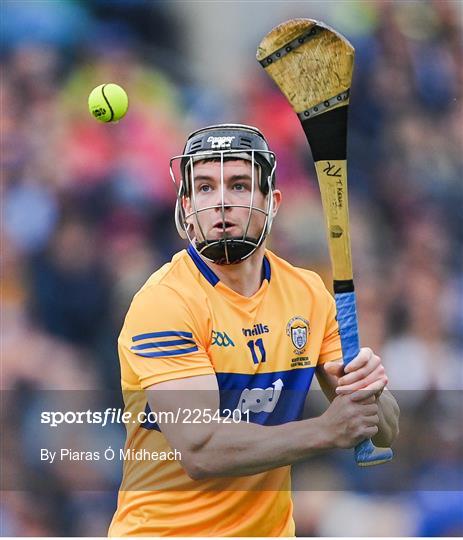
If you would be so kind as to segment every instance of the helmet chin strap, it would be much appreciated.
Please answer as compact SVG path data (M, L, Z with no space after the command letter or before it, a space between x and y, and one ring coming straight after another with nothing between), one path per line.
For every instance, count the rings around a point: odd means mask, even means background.
M237 264L241 262L254 252L262 243L265 238L259 238L245 237L244 241L242 236L235 238L230 238L213 241L204 241L196 243L195 247L198 252L207 259L216 264L222 265Z

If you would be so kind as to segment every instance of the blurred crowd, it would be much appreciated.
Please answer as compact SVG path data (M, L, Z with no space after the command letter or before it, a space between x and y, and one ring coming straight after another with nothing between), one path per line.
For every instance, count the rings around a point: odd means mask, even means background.
M277 181L285 197L268 247L293 263L319 272L329 287L331 277L318 189L303 132L289 107L258 66L241 82L233 98L222 99L211 86L200 86L185 65L182 37L188 22L175 18L162 2L81 2L2 2L1 152L2 198L1 252L2 310L1 388L9 410L21 410L18 422L7 419L2 405L2 471L10 480L0 508L2 535L104 535L115 505L119 476L108 470L100 491L76 491L73 476L44 466L23 448L33 444L27 412L35 406L26 398L35 390L119 389L116 340L132 296L154 270L185 246L176 233L173 217L175 196L168 169L169 158L181 153L187 133L212 122L233 121L256 125L264 132L278 158ZM396 454L403 456L400 481L381 471L359 477L347 458L332 457L296 468L294 475L296 527L299 535L443 535L463 533L461 486L463 457L461 430L463 354L462 271L463 135L462 94L463 70L461 3L439 0L416 2L346 2L342 10L356 9L363 15L351 23L349 37L356 49L356 66L350 111L349 172L353 251L362 343L380 352L402 409L403 421ZM111 80L127 89L131 105L125 119L116 125L100 125L88 115L86 100L91 88ZM387 483L391 493L373 494L372 480ZM308 491L312 479L323 477L333 489L319 487ZM437 480L443 478L460 479L445 492Z

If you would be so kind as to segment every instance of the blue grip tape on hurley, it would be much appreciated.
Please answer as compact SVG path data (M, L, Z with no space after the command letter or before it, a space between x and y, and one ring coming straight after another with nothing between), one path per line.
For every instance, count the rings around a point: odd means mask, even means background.
M340 334L344 365L346 365L354 359L358 354L360 350L359 341L358 324L356 308L356 299L354 291L345 293L339 293L335 294L335 298L337 310L337 318Z
M357 314L356 309L356 300L354 292L336 293L335 298L337 309L337 318L343 354L343 362L345 366L354 359L360 352ZM355 448L355 459L357 464L363 467L385 463L391 460L393 456L392 450L388 448L377 448L373 445L372 441L368 439L358 444Z

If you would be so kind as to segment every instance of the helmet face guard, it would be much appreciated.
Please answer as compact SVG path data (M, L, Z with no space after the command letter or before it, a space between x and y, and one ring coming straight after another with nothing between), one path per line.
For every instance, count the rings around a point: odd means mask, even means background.
M183 154L172 158L170 162L170 173L176 187L177 195L175 218L177 229L181 237L188 240L203 257L216 264L231 264L238 263L252 255L263 242L270 231L273 217L273 191L275 180L274 174L276 165L275 155L268 148L266 140L256 128L233 124L208 127L189 135ZM251 176L251 187L249 200L241 200L239 204L229 204L225 202L224 191L224 163L232 160L244 160L250 162ZM220 200L218 204L198 207L194 186L195 182L195 165L209 161L220 163ZM241 235L233 236L226 232L226 211L230 208L246 208L249 212ZM221 218L224 230L219 238L208 239L201 223L201 214L215 210ZM265 218L261 231L253 236L248 235L253 215L261 213ZM255 203L255 193L258 188L265 197L265 208L258 207ZM190 211L186 214L184 202L189 201Z

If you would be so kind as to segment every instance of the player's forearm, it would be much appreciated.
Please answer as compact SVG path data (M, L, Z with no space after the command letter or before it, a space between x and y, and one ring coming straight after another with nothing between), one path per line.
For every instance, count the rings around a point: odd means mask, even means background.
M320 453L328 447L324 438L323 429L318 418L288 423L277 426L264 426L243 422L236 424L221 424L212 432L210 437L200 448L188 453L182 461L189 475L196 479L227 476L241 476L255 474L275 468L292 464Z
M392 443L398 435L399 431L399 420L400 410L396 400L390 392L385 388L378 401L378 414L380 421L378 427L378 433L371 439L376 446L383 447L390 447Z

